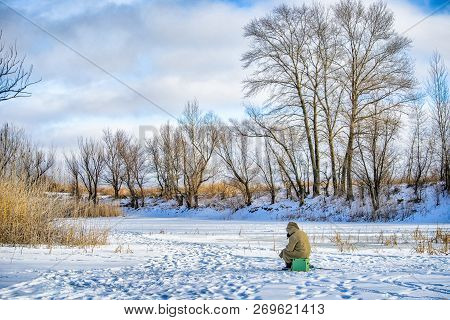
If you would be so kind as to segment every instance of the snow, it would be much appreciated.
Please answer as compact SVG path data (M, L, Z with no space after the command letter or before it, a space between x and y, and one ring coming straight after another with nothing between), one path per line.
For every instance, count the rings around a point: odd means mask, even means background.
M286 245L285 221L251 221L180 218L160 218L135 215L116 218L88 220L92 223L111 227L111 234L108 245L91 249L57 248L28 248L0 247L0 299L450 299L450 285L449 256L417 255L413 250L412 231L419 226L414 223L351 223L303 222L299 225L307 232L313 245L311 260L316 269L307 273L280 271L283 264L276 253ZM340 253L331 241L336 231L355 245L356 251ZM381 230L384 236L397 234L399 246L388 247L378 242ZM419 224L422 232L431 232L436 229L436 224ZM450 224L439 224L448 231Z
M341 197L326 196L307 197L303 206L299 207L298 202L282 198L282 192L279 193L277 202L271 205L267 195L255 196L252 205L248 207L239 208L239 198L220 199L216 197L200 199L200 207L194 210L183 207L178 207L175 201L166 201L156 198L146 198L146 206L137 210L127 210L127 215L150 217L179 217L201 219L234 220L268 221L283 220L310 221L351 222L367 222L372 215L372 208L368 197L363 200L358 197L350 204ZM379 214L377 221L390 222L426 223L430 224L450 223L450 197L438 189L443 185L430 184L422 189L422 202L416 202L412 188L405 185L397 185L391 188L389 199L382 199Z

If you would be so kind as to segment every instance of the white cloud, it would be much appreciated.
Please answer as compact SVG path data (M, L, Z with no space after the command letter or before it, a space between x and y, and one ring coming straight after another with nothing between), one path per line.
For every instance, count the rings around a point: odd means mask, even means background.
M9 2L13 6L94 61L175 115L179 115L187 99L198 98L201 108L214 111L225 118L243 116L244 112L241 88L241 82L245 74L241 67L240 57L247 47L246 41L242 36L242 27L253 18L264 14L280 1L257 1L245 7L219 1L75 1L35 1ZM168 116L22 19L0 5L0 20L6 39L12 41L16 39L20 51L27 54L27 62L34 63L35 77L42 77L43 81L31 88L33 97L3 103L0 107L0 120L13 122L24 127L40 142L60 146L73 144L78 135L100 135L103 128L107 126L137 131L140 124L157 124L167 121ZM428 59L434 49L438 49L450 67L450 20L447 15L437 14L421 23L406 34L413 39L412 55L416 63L417 76L421 81L426 75ZM405 1L395 0L387 4L396 13L396 26L399 31L404 30L426 16L426 12Z

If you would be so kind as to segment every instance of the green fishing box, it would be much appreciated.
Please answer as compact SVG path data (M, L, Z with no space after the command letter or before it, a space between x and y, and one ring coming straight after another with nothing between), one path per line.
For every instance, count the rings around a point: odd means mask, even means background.
M305 259L301 258L297 258L292 260L291 271L301 271L306 272L310 270L310 268L309 259L307 258Z

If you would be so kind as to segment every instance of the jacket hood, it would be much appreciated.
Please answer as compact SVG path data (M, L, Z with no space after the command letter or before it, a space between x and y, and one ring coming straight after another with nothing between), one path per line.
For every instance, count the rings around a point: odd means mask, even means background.
M290 235L294 233L295 231L299 230L299 225L298 227L297 223L293 222L289 222L286 228L287 233Z

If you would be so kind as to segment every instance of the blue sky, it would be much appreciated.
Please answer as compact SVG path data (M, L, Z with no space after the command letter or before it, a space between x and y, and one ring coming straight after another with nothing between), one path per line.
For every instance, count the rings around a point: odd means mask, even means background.
M214 111L224 118L244 117L244 104L258 103L258 99L243 100L241 80L246 76L241 67L240 57L248 45L242 35L242 27L253 18L264 15L282 1L276 0L183 1L171 0L150 1L138 0L109 0L85 1L55 0L16 0L7 3L123 80L176 116L180 114L187 100L197 98L202 109ZM4 102L0 106L0 119L24 128L42 145L71 148L76 142L77 136L84 135L100 136L105 127L120 128L137 133L139 125L160 125L171 118L90 65L0 4L0 26L4 34L4 43L16 41L19 51L27 55L27 62L34 64L34 76L43 80L31 88L33 97ZM423 81L426 76L428 60L434 50L438 50L450 67L450 13L447 9L439 12L411 30L406 34L414 41L411 51L418 80ZM428 14L443 1L389 0L388 4L396 16L396 29L402 32ZM329 5L335 0L321 1ZM300 3L290 0L286 3Z
M444 0L410 0L411 3L427 10L431 10L431 11L441 6L448 1ZM449 10L449 6L448 6L443 10L447 11Z

